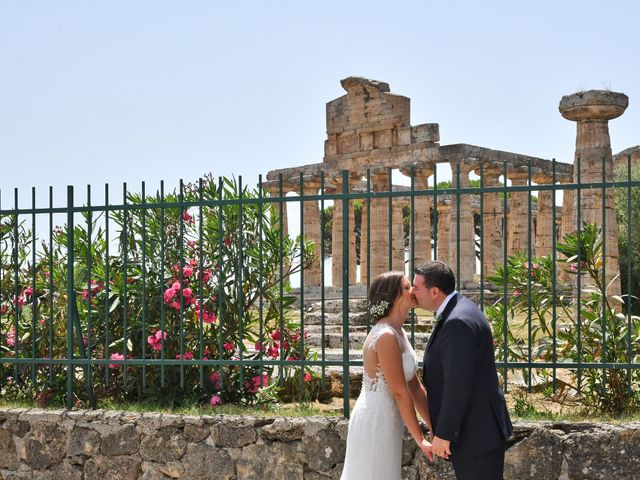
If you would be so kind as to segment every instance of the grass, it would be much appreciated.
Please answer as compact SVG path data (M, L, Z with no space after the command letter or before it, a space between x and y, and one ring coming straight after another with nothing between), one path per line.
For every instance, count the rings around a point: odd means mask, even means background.
M339 416L339 412L322 408L318 403L278 404L280 403L248 406L236 405L222 405L214 407L210 407L197 404L184 405L179 407L169 407L158 404L148 403L120 403L109 400L98 401L98 409L139 413L150 413L181 414L194 416L213 415L232 415L255 416L268 418L281 417L300 417L319 416L334 417ZM25 401L8 401L0 398L0 408L6 409L13 408L40 408L36 403ZM62 409L64 405L50 405L46 409Z
M313 416L338 417L342 414L342 409L328 409L317 403L281 404L270 404L249 406L231 405L223 405L213 408L195 404L171 408L161 405L146 403L119 403L111 401L101 401L98 405L99 409L140 413L180 414L193 416L214 415L256 416L265 418L286 417L296 417L301 418ZM536 405L534 399L518 398L515 405L510 405L511 418L515 421L560 421L576 423L606 423L621 424L633 422L640 422L640 414L629 414L621 416L617 416L595 413L586 409L555 412L547 410L540 410L540 405ZM39 408L35 403L24 401L8 401L0 398L0 408L4 409L15 408ZM47 409L62 409L62 405L52 406Z

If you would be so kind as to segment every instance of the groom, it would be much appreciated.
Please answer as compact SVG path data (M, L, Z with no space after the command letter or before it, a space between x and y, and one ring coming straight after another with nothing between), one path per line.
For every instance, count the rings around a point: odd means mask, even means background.
M418 307L435 312L437 321L429 339L424 355L423 380L428 396L429 409L433 430L433 453L444 458L450 457L458 480L503 480L505 442L512 432L512 427L502 391L499 386L495 363L493 341L490 327L484 315L473 302L455 291L455 277L450 267L442 262L434 260L416 268L412 292L417 302Z

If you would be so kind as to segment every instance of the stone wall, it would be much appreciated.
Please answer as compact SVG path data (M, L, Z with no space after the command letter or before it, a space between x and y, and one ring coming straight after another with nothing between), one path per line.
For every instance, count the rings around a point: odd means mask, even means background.
M265 479L274 480L297 479L336 479L340 478L348 421L338 418L267 418L214 415L201 417L150 413L143 414L108 411L55 411L16 409L0 409L0 480L35 479L98 479L102 480L155 479ZM619 424L516 423L514 438L507 452L505 479L640 479L640 423ZM454 479L448 462L441 460L431 464L419 453L410 439L406 436L403 457L403 479Z

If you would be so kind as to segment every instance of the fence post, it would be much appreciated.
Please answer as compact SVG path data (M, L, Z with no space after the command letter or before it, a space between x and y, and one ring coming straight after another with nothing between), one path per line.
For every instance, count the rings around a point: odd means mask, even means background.
M74 279L74 228L73 205L73 196L74 198L73 186L69 185L67 188L67 267L67 364L67 381L66 404L67 409L72 409L73 405L73 377L74 373L73 356L73 325Z
M349 403L349 366L350 362L349 355L349 260L349 200L347 195L349 192L349 182L348 171L342 171L342 190L343 196L342 201L343 207L342 224L343 242L343 258L342 263L343 269L342 288L343 346L343 416L349 417L350 406Z

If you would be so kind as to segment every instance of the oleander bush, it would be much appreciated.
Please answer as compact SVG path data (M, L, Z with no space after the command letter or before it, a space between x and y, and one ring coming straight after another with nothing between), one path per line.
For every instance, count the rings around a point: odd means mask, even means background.
M3 215L0 219L0 353L5 358L35 359L36 363L0 363L0 387L3 398L31 399L43 404L64 402L67 385L67 365L46 362L68 358L68 318L73 325L72 348L74 357L97 359L100 363L73 366L72 381L75 403L94 405L96 398L177 405L188 400L216 405L229 403L242 404L275 400L281 389L306 395L306 384L313 384L314 372L300 364L278 365L275 360L314 360L314 355L306 344L298 322L289 320L285 312L294 302L288 277L310 265L316 256L314 244L306 240L285 235L279 229L278 209L263 200L259 191L241 188L234 179L224 179L219 183L210 177L165 195L126 194L126 208L119 206L95 210L83 209L81 222L56 227L51 238L35 238L25 215ZM72 263L72 286L68 274L68 263Z

